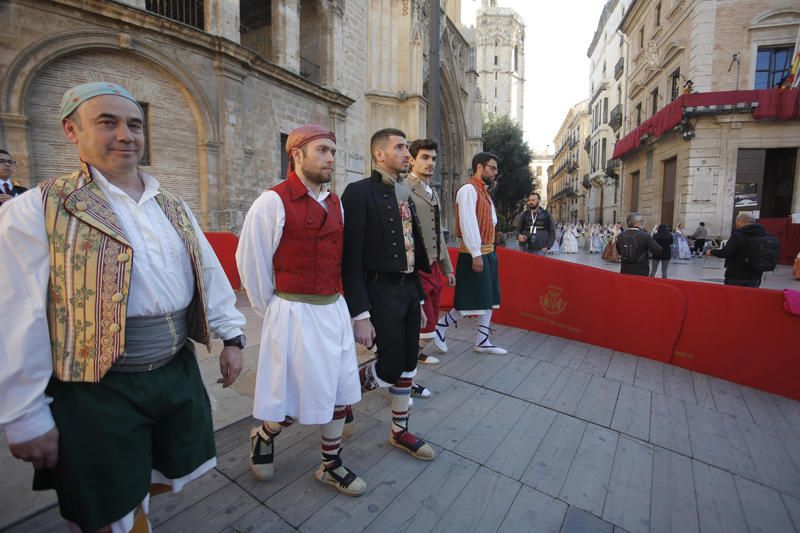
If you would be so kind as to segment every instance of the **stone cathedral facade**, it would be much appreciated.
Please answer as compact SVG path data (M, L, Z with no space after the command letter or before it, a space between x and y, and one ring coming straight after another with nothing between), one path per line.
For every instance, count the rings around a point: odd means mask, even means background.
M146 110L147 151L140 166L186 200L205 229L238 231L254 198L284 178L287 160L283 148L288 131L299 125L316 122L332 129L339 138L334 187L337 191L370 173L369 136L382 127L404 128L410 140L427 135L428 77L430 0L9 0L1 3L0 64L0 144L19 162L14 177L27 186L76 169L76 149L64 138L57 116L60 97L67 88L86 81L114 81L128 88ZM452 220L452 202L458 185L467 177L470 159L481 147L480 95L477 84L475 48L469 31L461 26L459 0L442 0L440 43L441 73L441 158L442 194L447 220Z

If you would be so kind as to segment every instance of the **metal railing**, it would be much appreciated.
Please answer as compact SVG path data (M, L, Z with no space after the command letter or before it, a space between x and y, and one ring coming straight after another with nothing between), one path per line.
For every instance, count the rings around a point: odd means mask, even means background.
M616 64L615 65L614 72L614 76L615 80L620 80L618 79L622 76L624 69L624 57L620 57Z
M301 76L313 82L320 83L321 75L321 67L317 64L306 58L302 56L300 58L300 76Z
M250 28L240 24L240 41L241 45L250 49L267 59L271 58L272 47L270 27L266 26L259 28Z
M622 104L619 104L611 110L608 124L615 132L621 127L623 111Z
M204 0L146 0L145 9L150 12L163 16L170 19L193 27L200 30L204 30Z

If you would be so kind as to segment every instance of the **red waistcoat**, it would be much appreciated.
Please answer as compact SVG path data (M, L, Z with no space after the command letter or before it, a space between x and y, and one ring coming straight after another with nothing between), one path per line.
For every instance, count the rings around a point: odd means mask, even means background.
M332 295L342 291L341 270L343 247L343 220L340 201L336 195L332 193L325 199L328 211L309 195L306 187L294 172L290 170L289 179L271 189L281 197L285 211L285 223L280 243L273 257L273 266L275 274L275 287L277 291L298 294Z

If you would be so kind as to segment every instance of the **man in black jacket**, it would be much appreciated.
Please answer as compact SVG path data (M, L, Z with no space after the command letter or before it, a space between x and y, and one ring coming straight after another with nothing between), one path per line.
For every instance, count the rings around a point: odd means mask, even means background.
M520 244L520 250L537 255L545 255L554 243L555 235L552 218L548 212L539 205L540 199L539 193L531 192L527 198L526 207L515 220L515 228L518 233L518 240Z
M405 134L398 129L383 129L373 134L370 145L374 168L370 177L348 185L341 198L344 212L344 247L342 271L344 293L354 325L355 340L366 347L377 346L377 361L361 368L360 375L363 392L389 386L392 400L391 431L389 443L419 459L432 460L435 452L431 446L408 431L408 409L412 380L416 373L420 327L425 315L420 311L425 295L416 270L431 270L410 189L398 181L399 174L409 171L410 155Z
M754 217L748 213L741 212L736 218L734 230L722 249L712 249L708 251L707 255L724 258L726 267L724 284L728 285L758 288L760 286L763 273L752 269L746 261L745 244L748 239L762 237L767 234L764 227L756 223Z
M12 159L8 151L0 149L0 206L14 197L18 196L28 189L19 185L12 180L13 173L16 162Z
M652 236L642 229L643 219L639 213L632 213L627 216L626 221L628 228L619 235L616 242L616 247L621 259L620 273L643 276L649 276L649 252L656 258L660 258L662 254L662 249Z

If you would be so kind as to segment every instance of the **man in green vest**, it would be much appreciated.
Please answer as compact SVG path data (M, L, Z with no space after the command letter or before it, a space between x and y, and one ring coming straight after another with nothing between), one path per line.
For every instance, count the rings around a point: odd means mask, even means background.
M67 138L77 146L81 167L74 173L45 181L0 209L0 270L9 282L0 293L0 308L16 322L0 338L0 425L4 426L13 456L34 464L34 490L56 489L61 515L83 531L129 531L136 525L145 524L151 484L165 485L176 491L216 465L210 404L190 339L209 346L210 331L225 341L220 358L221 384L229 387L241 372L244 316L235 309L235 296L217 258L185 202L163 189L155 178L137 169L144 147L144 117L140 105L122 86L98 81L73 87L62 98L60 118Z

